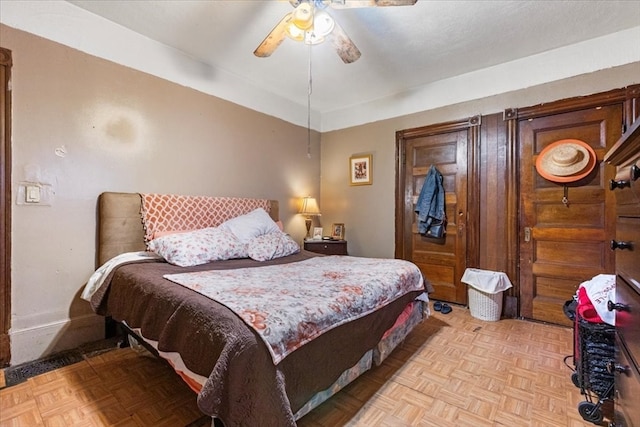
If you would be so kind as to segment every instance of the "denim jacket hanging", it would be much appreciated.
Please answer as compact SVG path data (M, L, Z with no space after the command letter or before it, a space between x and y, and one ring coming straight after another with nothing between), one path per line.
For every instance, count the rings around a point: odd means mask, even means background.
M443 177L436 167L431 164L419 196L415 211L418 215L418 232L428 237L443 238L446 231L445 194L443 184Z

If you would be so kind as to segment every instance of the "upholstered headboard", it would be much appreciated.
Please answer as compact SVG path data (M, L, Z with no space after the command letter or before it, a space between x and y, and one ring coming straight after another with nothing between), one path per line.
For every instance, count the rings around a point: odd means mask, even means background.
M98 215L96 264L100 266L110 259L122 253L146 250L145 233L141 217L142 196L138 193L105 192L99 196L98 205ZM279 221L279 205L277 200L270 200L270 216L275 221Z

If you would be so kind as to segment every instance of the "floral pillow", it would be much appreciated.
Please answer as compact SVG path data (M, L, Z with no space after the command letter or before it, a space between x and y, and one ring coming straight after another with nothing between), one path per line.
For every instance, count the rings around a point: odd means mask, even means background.
M243 243L246 243L259 236L277 231L281 231L278 226L264 209L258 208L244 215L239 216L224 222L218 227L231 232Z
M264 261L282 257L294 254L300 252L300 247L289 235L278 230L278 231L259 236L250 241L247 248L248 256L253 259L259 261Z
M161 256L169 263L184 267L198 265L213 261L247 257L247 246L238 240L230 231L217 228L205 228L189 232L172 234L157 238L149 242L149 249Z

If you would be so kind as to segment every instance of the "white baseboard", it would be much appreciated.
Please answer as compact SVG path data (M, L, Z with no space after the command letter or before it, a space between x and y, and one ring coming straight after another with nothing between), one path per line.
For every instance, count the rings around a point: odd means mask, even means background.
M17 331L10 330L9 334L11 350L11 366L35 360L59 352L77 347L83 344L104 339L104 317L93 315L88 315Z

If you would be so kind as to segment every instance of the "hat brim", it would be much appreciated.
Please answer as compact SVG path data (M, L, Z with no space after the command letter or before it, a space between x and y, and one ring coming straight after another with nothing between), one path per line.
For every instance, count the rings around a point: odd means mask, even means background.
M541 151L536 160L536 169L539 175L550 181L560 183L567 183L579 181L590 174L593 170L597 162L597 158L594 149L589 145L581 140L573 139L564 139L551 143ZM569 143L578 145L586 150L589 156L589 159L585 167L579 171L573 174L564 176L554 175L546 171L544 167L541 165L542 161L549 152L561 145Z

